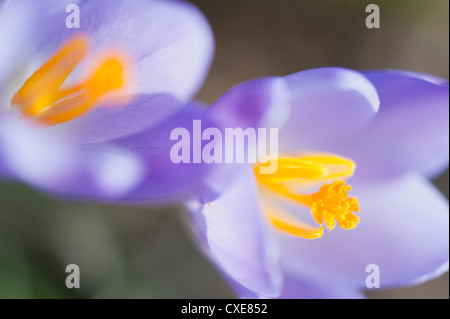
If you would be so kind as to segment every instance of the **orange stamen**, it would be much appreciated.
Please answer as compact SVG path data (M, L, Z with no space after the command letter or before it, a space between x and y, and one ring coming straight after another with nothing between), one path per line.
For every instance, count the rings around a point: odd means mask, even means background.
M64 87L62 85L87 54L89 49L89 39L84 34L78 34L66 42L57 53L53 56L24 83L14 96L11 103L14 107L20 105L24 115L46 125L54 125L69 121L82 115L91 110L104 95L123 89L126 85L128 79L125 75L125 69L127 65L123 57L117 54L109 54L101 59L91 72L88 78L75 85Z
M282 196L284 198L306 206L310 207L312 215L320 227L316 228L305 224L293 216L288 214L279 207L268 210L268 217L274 227L288 234L311 239L320 238L323 234L323 224L331 231L338 224L344 229L354 229L359 222L359 218L352 212L359 212L359 204L356 198L349 198L348 193L352 188L343 181L336 180L331 184L323 184L317 192L310 195L297 194L291 190L292 182L299 184L322 181L338 177L347 177L353 174L355 167L354 161L333 155L320 154L293 158L279 158L279 168L277 172L271 175L263 174L258 174L258 166L255 167L255 173L259 184L265 189Z

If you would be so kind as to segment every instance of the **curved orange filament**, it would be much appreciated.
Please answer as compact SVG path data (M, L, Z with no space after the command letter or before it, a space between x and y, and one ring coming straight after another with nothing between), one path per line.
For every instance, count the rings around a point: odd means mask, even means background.
M20 107L24 116L35 120L40 123L50 126L69 121L82 115L89 111L98 103L99 99L107 94L124 88L127 83L125 73L126 64L124 57L116 53L106 54L93 68L87 78L79 83L68 87L62 87L65 81L86 56L89 50L89 40L85 34L78 34L69 40L40 68L28 79L12 98L11 105Z

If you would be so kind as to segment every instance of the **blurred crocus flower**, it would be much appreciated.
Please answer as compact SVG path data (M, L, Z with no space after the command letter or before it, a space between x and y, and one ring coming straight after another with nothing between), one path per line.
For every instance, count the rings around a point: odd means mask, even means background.
M323 298L360 298L363 290L374 287L365 285L374 268L379 269L379 288L388 288L420 283L440 275L448 269L449 237L448 202L428 180L448 167L449 143L449 82L430 75L398 71L375 71L362 73L342 68L324 68L304 71L289 76L257 79L233 88L212 105L208 111L211 116L222 120L227 127L279 127L279 162L276 174L260 174L257 166L245 165L225 192L212 202L192 201L187 204L190 214L190 222L201 248L219 269L240 297ZM350 180L353 190L344 181L352 176L356 165L355 176Z
M8 179L19 180L49 192L72 198L111 200L165 200L184 196L194 188L189 185L201 175L202 166L185 169L170 162L163 155L168 154L167 138L170 127L200 116L198 107L188 103L202 83L210 65L213 52L213 37L207 21L198 10L191 5L180 1L118 0L77 1L73 0L16 0L0 2L0 175ZM80 28L71 28L66 23L74 4L79 8Z

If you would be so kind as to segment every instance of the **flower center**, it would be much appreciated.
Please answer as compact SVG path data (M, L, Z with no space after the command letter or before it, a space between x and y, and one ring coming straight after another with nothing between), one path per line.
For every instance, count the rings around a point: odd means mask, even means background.
M124 55L116 51L105 51L94 65L87 71L88 76L78 84L62 87L64 82L89 52L89 38L83 34L77 34L66 42L49 60L28 79L12 98L11 105L20 107L23 115L45 125L50 126L69 121L82 115L89 111L108 93L117 92L125 87L128 78L125 73L125 62Z
M356 198L349 198L348 193L352 188L342 180L335 180L330 184L323 184L317 192L309 195L299 194L293 188L327 180L348 178L352 175L356 166L352 160L329 154L313 154L294 158L278 158L278 171L273 174L259 174L259 166L264 164L259 164L254 167L257 180L263 191L269 191L276 194L289 201L309 207L315 221L321 227L314 227L304 223L292 214L273 202L265 202L265 209L271 222L275 228L289 234L310 239L320 238L323 234L324 224L331 231L338 224L344 229L354 229L359 222L359 217L352 212L359 212L359 204Z

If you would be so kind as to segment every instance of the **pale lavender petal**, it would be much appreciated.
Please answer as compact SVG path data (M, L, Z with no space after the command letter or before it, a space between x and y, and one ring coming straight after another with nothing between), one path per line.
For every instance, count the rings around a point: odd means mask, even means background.
M380 288L386 288L411 284L438 276L448 269L449 249L449 212L448 203L441 193L422 176L415 174L410 174L401 178L378 184L354 184L355 193L361 204L360 224L353 230L336 229L325 233L323 239L309 240L296 238L280 234L279 238L282 252L282 262L286 270L296 277L320 281L343 287L343 289L353 288L365 289L366 267L371 264L379 265L380 272Z
M277 264L277 252L272 231L261 210L258 188L251 168L247 167L231 187L216 200L208 204L200 204L193 201L187 205L190 212L192 228L197 237L201 249L221 270L238 283L251 292L268 296L277 296L281 290L280 271Z
M36 49L36 44L33 38L23 42L24 35L29 34L35 27L40 18L48 12L44 12L38 1L17 0L13 1L5 1L0 4L0 49L0 83L0 112L9 109L11 98L14 93L23 83L26 78L22 78L24 71L29 65L30 60L34 57Z
M361 73L347 69L339 68L321 68L303 71L285 77L291 96L291 104L289 120L280 132L280 149L285 152L296 152L307 149L326 151L329 146L353 136L370 122L378 110L379 104L378 96L374 87Z
M83 116L62 125L57 125L46 129L53 134L69 134L72 142L85 144L96 143L101 143L118 138L136 134L151 127L156 125L172 116L183 108L186 104L167 94L152 94L150 95L139 95L131 102L124 107L118 109L110 107L100 107L95 110L88 116Z
M195 137L193 121L197 120L201 121L200 135L202 129L215 126L208 118L204 108L192 103L187 105L170 117L156 125L152 125L138 133L112 140L106 144L125 149L139 157L145 166L142 182L129 194L121 200L136 202L163 201L170 200L185 199L191 195L209 191L204 189L203 178L214 168L201 160L197 163L194 162L193 153L197 149L193 141L201 140L201 136ZM189 134L188 148L190 155L190 163L173 163L171 156L171 149L179 141L170 139L172 130L183 127ZM200 141L200 150L206 141Z
M225 278L228 284L232 289L235 293L238 298L243 299L255 299L264 298L264 296L262 296L247 288L239 283L233 279L226 273L225 274L222 270L223 275Z
M72 136L66 136L70 131L64 130L40 129L21 120L13 118L12 112L7 121L2 118L2 126L0 130L0 151L3 174L26 182L34 186L59 195L82 199L99 199L107 201L140 202L179 200L185 199L193 194L206 197L213 192L203 182L214 166L203 163L184 163L176 164L171 161L170 152L176 141L170 140L171 131L175 128L183 127L187 129L193 139L193 120L201 120L204 127L215 126L207 119L205 109L196 105L182 103L168 96L164 106L180 111L170 115L166 114L167 119L156 124L149 118L145 119L151 124L144 128L145 121L137 121L137 127L133 128L133 116L120 118L106 117L117 125L126 127L124 131L99 126L97 130L87 131L85 137L92 139L110 137L108 141L100 143L75 144ZM125 132L129 134L113 139L114 134ZM101 132L102 128L106 130L106 135L101 134L97 136L93 133ZM189 139L191 155L193 145ZM132 135L133 129L137 130ZM144 114L148 114L141 108Z
M364 299L365 297L363 293L356 288L333 284L333 282L317 280L312 280L308 278L299 278L287 273L284 273L284 285L282 293L278 298L285 299Z
M3 151L0 151L0 176L4 178L5 178L9 175L7 167L5 160L5 156ZM5 117L1 115L3 114L0 111L0 127L3 127L5 122ZM2 138L0 138L0 150L3 150L4 146L3 145L4 143ZM2 132L1 128L0 130L0 134Z
M30 25L34 20L35 16L33 13L36 8L36 2L27 2L20 6L16 4L6 6L0 3L0 47L2 48L0 51L0 89L4 89L4 82L10 79L11 74L17 66L15 62L19 61L22 62L26 54L27 44L16 40L25 32L29 31ZM27 45L32 47L32 42ZM0 103L4 102L0 97ZM4 107L0 104L0 110ZM0 94L5 93L0 90Z
M426 74L396 71L378 71L365 73L367 77L375 86L380 95L381 103L380 110L373 122L363 131L341 148L345 155L352 157L358 165L357 175L358 179L378 178L384 176L398 175L410 170L420 171L428 176L435 176L448 166L449 160L449 89L448 82Z
M286 83L282 77L272 77L253 80L239 85L231 89L227 92L209 107L210 116L222 122L228 127L238 127L243 128L256 127L276 127L280 126L286 121L289 114L289 94Z
M142 0L129 0L63 1L55 6L55 0L41 0L41 6L48 9L30 35L23 40L32 40L38 43L38 50L44 60L71 36L78 32L85 32L91 37L95 50L107 47L121 47L129 51L135 64L133 69L137 72L136 91L140 93L166 93L175 95L181 98L191 98L196 92L204 80L212 58L214 44L211 30L204 16L191 4L180 1ZM66 28L65 22L68 15L65 10L65 5L69 3L77 3L80 8L80 28Z
M46 191L73 199L94 199L113 200L129 192L141 179L142 164L137 156L125 149L103 145L99 145L95 147L83 147L76 145L68 144L64 137L51 134L47 131L37 127L15 117L12 111L8 116L2 116L0 126L0 155L1 169L7 177L19 180Z

